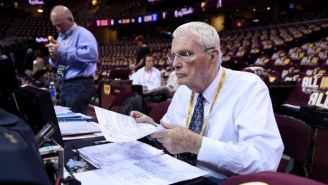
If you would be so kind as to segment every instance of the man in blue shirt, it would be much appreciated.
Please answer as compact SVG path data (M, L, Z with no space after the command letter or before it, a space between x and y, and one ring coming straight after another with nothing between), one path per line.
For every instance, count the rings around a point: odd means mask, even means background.
M88 105L95 92L94 79L98 58L98 45L95 38L91 32L75 23L72 13L67 7L60 5L53 7L50 17L53 27L54 25L59 33L58 38L49 43L46 47L48 48L50 55L49 63L54 67L57 68L57 73L62 77L61 96L61 105L63 106L70 107L72 111L87 114Z

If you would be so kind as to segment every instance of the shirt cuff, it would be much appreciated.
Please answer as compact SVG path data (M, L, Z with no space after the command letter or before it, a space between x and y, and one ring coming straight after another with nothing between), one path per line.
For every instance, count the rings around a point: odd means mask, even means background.
M202 161L208 163L218 163L223 156L225 145L224 143L219 141L215 140L205 137L203 137L202 144L198 154L197 160Z

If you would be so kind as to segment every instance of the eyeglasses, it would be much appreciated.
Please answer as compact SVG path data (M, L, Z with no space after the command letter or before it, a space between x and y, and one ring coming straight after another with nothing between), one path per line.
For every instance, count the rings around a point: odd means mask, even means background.
M170 62L173 62L175 58L176 57L177 57L184 61L189 61L193 56L197 54L197 53L194 53L190 51L180 51L177 53L171 53L167 54L167 57ZM216 48L214 47L209 47L211 48L207 48L200 52L198 53L206 52L209 50L214 49Z

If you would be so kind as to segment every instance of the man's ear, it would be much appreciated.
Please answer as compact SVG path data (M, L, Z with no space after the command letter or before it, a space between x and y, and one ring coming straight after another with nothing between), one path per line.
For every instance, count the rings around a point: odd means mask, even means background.
M217 61L217 58L219 54L217 50L213 50L211 53L211 54L210 58L211 56L210 60L212 64L213 63Z
M211 63L213 63L217 60L214 59L217 58L213 55L211 55Z

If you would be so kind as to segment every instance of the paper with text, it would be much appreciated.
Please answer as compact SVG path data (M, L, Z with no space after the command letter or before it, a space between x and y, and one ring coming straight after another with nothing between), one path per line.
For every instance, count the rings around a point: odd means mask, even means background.
M120 164L137 160L145 158L148 158L164 154L164 152L149 145L138 141L132 141L130 142L126 142L114 143L104 144L86 147L79 149L79 152L82 158L83 158L95 167L98 168L102 168L106 166L110 166L116 164Z
M87 139L88 138L103 137L103 135L100 131L100 133L93 133L85 134L71 135L63 136L63 140L65 141L70 140Z
M155 132L159 130L163 129L163 127L159 125L156 127L152 125L145 123L137 123L132 117L118 113L98 107L94 106L98 122L106 140L113 142L122 142L133 141L139 139Z
M98 124L94 122L80 121L71 121L69 122L59 122L59 125L62 136L72 135L81 134L94 133L101 132L101 129L100 129Z
M75 178L82 182L83 185L94 185L96 181L98 185L112 184L123 185L139 184L146 185L165 185L196 178L201 176L208 175L208 172L202 170L190 165L190 164L181 161L166 154L164 155L158 156L148 159L143 159L136 161L122 164L118 164L100 169L78 173L74 174Z

